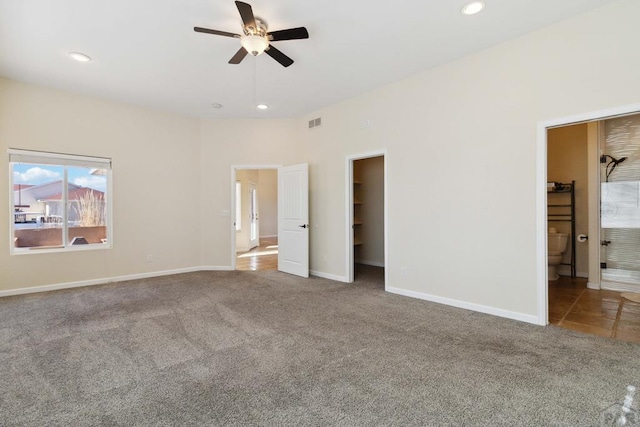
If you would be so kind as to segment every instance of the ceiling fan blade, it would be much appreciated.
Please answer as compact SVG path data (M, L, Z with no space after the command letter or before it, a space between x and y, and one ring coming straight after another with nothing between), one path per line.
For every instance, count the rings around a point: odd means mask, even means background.
M252 8L249 4L239 1L235 1L236 5L240 14L245 27L249 27L256 28L255 18L253 13Z
M297 27L299 28L294 28L276 31L268 33L270 41L277 41L297 39L305 39L309 38L308 30L304 27Z
M278 62L285 67L287 67L294 63L294 61L282 52L271 45L269 45L269 46L265 51L266 53Z
M241 36L237 34L222 31L210 29L199 27L194 27L194 31L202 33L205 33L217 35L229 37L240 38Z
M244 59L248 52L243 48L245 47L241 47L234 56L230 59L228 63L231 64L238 64Z

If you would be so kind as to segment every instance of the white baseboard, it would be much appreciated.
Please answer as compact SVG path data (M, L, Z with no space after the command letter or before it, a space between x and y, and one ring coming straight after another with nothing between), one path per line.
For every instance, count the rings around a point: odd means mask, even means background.
M79 287L96 285L177 274L201 271L232 271L231 266L202 266L134 274L78 281L0 291L0 297L27 294ZM391 293L438 303L507 318L540 325L541 324L537 317L467 302L427 294L393 287L385 287L386 291ZM348 283L348 277L311 270L310 275L340 282ZM624 290L637 291L637 288Z
M322 272L314 270L310 270L309 273L314 276L331 280L347 283L349 283L348 278L344 276L340 276Z
M98 285L133 280L164 276L169 275L186 273L200 271L222 271L231 270L231 266L207 266L205 267L192 267L169 270L132 274L105 278L101 278L54 284L7 290L0 291L0 297L19 295L80 287Z
M524 314L468 302L412 291L393 287L386 287L385 289L387 292L442 304L474 311L533 324L540 325L546 325L537 316Z
M368 265L378 267L385 267L385 263L383 262L367 260L356 260L353 262L360 264Z
M587 282L587 288L596 290L600 290L601 288L599 283Z

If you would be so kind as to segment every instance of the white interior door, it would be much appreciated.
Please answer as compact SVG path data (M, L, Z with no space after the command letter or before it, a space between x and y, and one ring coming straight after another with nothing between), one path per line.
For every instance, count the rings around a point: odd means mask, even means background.
M309 277L309 232L308 203L308 163L278 168L278 270L303 277Z
M249 199L250 223L249 248L251 249L259 245L259 229L258 206L258 192L256 184L249 182Z

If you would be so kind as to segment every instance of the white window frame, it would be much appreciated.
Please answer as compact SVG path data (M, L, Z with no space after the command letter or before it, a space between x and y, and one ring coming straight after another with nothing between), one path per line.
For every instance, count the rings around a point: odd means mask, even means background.
M9 157L9 227L9 243L11 255L35 254L109 249L113 247L113 209L112 160L108 158L76 155L17 149L10 148L7 150ZM68 241L68 232L69 226L67 221L63 221L62 231L63 235L63 246L52 248L16 248L14 244L14 182L13 165L21 163L44 164L66 167L72 166L102 169L106 170L106 229L106 241L102 244L76 245L70 245ZM63 191L64 206L67 206L67 177L65 168Z

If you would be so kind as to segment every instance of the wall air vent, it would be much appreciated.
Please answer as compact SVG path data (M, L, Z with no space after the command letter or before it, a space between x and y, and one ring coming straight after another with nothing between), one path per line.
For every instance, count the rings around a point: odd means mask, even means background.
M322 125L322 121L321 118L314 118L316 119L309 120L308 125L309 130L318 127Z

